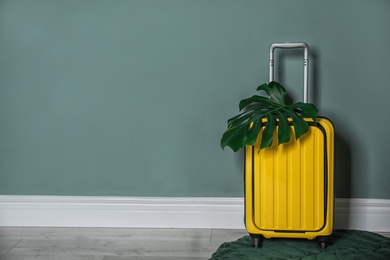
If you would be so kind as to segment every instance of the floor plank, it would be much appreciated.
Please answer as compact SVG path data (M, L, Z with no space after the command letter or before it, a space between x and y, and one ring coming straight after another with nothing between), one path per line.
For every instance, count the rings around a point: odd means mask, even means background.
M146 260L207 260L210 258L208 257L177 257L173 256L165 257L147 256L139 256L131 257L131 258L128 256L106 256L103 260Z
M21 238L16 238L0 237L0 255L5 254L6 254L20 242L21 242Z
M201 259L208 259L220 244L220 241L212 241L211 237L212 233L212 229L134 229L90 228L22 228L0 228L0 239L11 242L2 245L4 249L0 252L0 259L73 259L77 260L128 259L142 259L144 260L155 259L161 260L166 259L186 259L190 260Z
M222 242L233 241L248 234L245 230L198 229L143 229L121 228L70 228L28 227L0 227L0 260L53 260L145 260L207 260ZM390 232L377 232L383 235L390 237Z
M57 255L43 255L45 256L37 255L10 255L6 254L8 255L0 255L0 260L102 260L105 258L100 256L99 257L95 256L77 256Z
M145 240L140 240L121 238L77 238L73 239L65 238L52 238L36 238L24 239L9 251L8 254L27 255L41 255L94 256L121 256L125 255L132 256L180 256L184 257L197 256L201 256L205 257L210 255L219 244L208 241L192 240L194 241L168 241L155 239Z
M228 230L230 229L225 230L219 229L214 229L216 230L212 230L211 241L216 242L222 243L225 242L233 241L246 235L248 235L248 232L245 230Z

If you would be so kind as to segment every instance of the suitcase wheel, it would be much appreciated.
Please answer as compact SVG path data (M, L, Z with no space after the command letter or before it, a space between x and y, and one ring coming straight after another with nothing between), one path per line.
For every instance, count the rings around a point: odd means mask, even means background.
M262 236L258 235L251 235L251 245L256 248L257 248L261 247L262 241Z
M326 249L330 241L327 241L329 240L325 237L323 237L319 239L319 245L321 249Z

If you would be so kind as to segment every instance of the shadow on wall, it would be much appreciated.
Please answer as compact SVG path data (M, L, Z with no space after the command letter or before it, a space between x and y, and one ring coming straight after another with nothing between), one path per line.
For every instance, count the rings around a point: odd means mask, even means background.
M337 128L335 126L335 170L334 168L335 176L335 198L351 198L351 177L352 173L351 154L351 149L350 145L347 140L341 135L337 132ZM350 226L350 221L351 217L350 206L346 199L341 205L340 201L336 201L334 208L335 213L334 226L335 229L343 228L344 229L348 229Z
M335 130L335 194L337 198L350 198L352 194L351 195L351 190L352 160L351 149L350 145L346 139Z
M361 212L356 212L356 202L352 201L351 198L360 198L361 191L356 187L356 183L361 183L368 186L369 182L369 176L368 161L369 155L362 140L358 140L354 134L354 129L343 122L342 118L338 118L338 121L335 125L336 132L335 141L335 179L336 199L337 197L335 208L335 228L356 228L357 218Z

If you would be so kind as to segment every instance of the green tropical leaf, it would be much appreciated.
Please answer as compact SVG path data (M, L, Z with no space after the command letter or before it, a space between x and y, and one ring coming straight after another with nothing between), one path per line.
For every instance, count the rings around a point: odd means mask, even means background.
M237 151L243 147L243 141L245 137L247 130L244 128L246 128L245 124L240 126L232 127L227 130L224 134L220 144L223 149L225 146L229 146L232 150L236 152Z
M289 141L291 137L291 131L289 122L287 117L284 115L279 111L277 111L279 121L278 128L278 145Z
M312 118L314 122L316 122L317 114L318 114L318 110L315 105L314 105L310 103L305 103L299 102L288 106L293 109L294 109L295 112L302 115L302 117L308 117Z
M284 87L280 84L277 82L273 81L267 84L266 83L261 85L257 88L258 91L263 90L268 94L270 99L275 101L276 103L280 104L284 104L284 103L287 93Z
M313 104L300 102L289 105L285 104L287 93L284 87L279 83L273 81L269 83L260 85L256 90L265 92L267 96L263 96L255 95L249 98L241 100L239 104L240 113L228 120L228 128L222 136L220 144L222 148L229 146L233 151L237 151L247 145L255 145L260 131L264 127L260 149L266 148L272 145L275 131L277 131L278 145L288 142L291 138L292 126L295 131L295 138L297 139L304 135L309 129L308 123L303 118L310 118L316 123L318 110Z
M307 122L299 119L301 118L292 111L288 110L285 112L292 118L292 122L295 132L295 138L296 140L300 137L307 132L309 127Z
M274 118L269 115L267 117L267 126L263 131L262 135L262 139L260 147L260 149L271 146L272 144L274 131L276 127L276 120L274 120Z
M262 126L261 122L257 121L253 121L255 122L251 125L249 130L244 141L244 143L250 145L248 144L255 143L258 137L258 134Z
M261 96L255 95L251 97L246 99L241 100L239 104L239 109L241 110L251 104L256 103L257 105L261 105L263 108L267 108L267 107L271 108L278 104L269 98L268 98Z

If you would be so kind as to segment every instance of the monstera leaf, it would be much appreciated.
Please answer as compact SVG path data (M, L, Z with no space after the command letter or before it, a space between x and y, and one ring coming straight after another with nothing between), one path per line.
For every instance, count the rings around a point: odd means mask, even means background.
M303 119L309 117L316 121L318 110L313 104L300 102L289 105L284 103L287 95L285 88L279 83L273 81L267 84L263 84L256 89L260 91L264 91L268 96L261 96L255 95L249 98L241 100L239 104L239 108L242 112L236 116L228 119L228 128L223 135L221 142L221 148L228 146L235 152L247 145L254 145L262 127L265 126L262 135L262 140L260 145L260 149L272 146L274 129L277 127L277 131L278 145L289 141L291 137L291 123L295 131L295 138L297 139L307 132L309 128L308 123Z

